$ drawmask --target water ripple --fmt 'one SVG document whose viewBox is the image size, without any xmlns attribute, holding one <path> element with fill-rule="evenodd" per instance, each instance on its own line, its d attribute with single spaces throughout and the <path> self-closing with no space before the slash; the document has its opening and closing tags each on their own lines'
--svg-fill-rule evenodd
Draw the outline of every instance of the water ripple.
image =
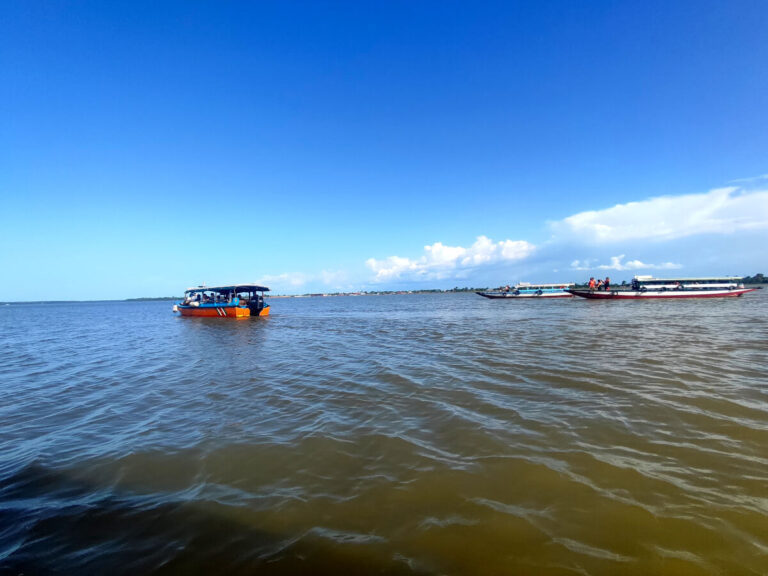
<svg viewBox="0 0 768 576">
<path fill-rule="evenodd" d="M 768 573 L 768 494 L 768 390 L 765 379 L 768 290 L 741 298 L 706 302 L 493 302 L 469 294 L 275 300 L 271 318 L 240 322 L 175 318 L 167 302 L 16 305 L 0 309 L 0 572 L 166 573 L 211 572 L 244 573 L 535 574 Z"/>
</svg>

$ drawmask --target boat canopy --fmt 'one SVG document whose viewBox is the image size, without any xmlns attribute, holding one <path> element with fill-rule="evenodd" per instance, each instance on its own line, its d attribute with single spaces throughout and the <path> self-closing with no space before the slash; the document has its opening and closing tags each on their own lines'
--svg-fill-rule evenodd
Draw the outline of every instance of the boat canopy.
<svg viewBox="0 0 768 576">
<path fill-rule="evenodd" d="M 226 293 L 255 292 L 263 292 L 270 291 L 269 287 L 251 284 L 237 284 L 239 285 L 216 286 L 200 286 L 192 288 L 188 288 L 185 292 L 190 294 L 208 292 Z"/>
<path fill-rule="evenodd" d="M 740 277 L 730 277 L 726 276 L 714 277 L 684 278 L 655 278 L 649 275 L 638 275 L 633 278 L 640 282 L 716 282 L 739 282 L 743 279 Z"/>
<path fill-rule="evenodd" d="M 516 288 L 560 288 L 574 285 L 574 283 L 537 283 L 519 282 L 516 286 Z"/>
</svg>

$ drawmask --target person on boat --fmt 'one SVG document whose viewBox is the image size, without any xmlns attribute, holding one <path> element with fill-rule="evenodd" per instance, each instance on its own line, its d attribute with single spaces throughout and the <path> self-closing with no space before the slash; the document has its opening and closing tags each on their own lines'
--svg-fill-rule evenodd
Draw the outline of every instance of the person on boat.
<svg viewBox="0 0 768 576">
<path fill-rule="evenodd" d="M 606 292 L 609 291 L 610 287 L 610 278 L 608 277 L 606 277 L 604 282 L 603 285 L 604 289 Z"/>
<path fill-rule="evenodd" d="M 594 291 L 596 286 L 594 277 L 591 277 L 589 281 L 588 287 L 590 291 Z"/>
<path fill-rule="evenodd" d="M 598 290 L 602 290 L 603 288 L 603 281 L 602 279 L 598 279 L 596 289 Z"/>
<path fill-rule="evenodd" d="M 509 292 L 510 291 L 510 287 L 511 286 L 507 285 L 505 286 L 503 291 L 505 292 Z"/>
</svg>

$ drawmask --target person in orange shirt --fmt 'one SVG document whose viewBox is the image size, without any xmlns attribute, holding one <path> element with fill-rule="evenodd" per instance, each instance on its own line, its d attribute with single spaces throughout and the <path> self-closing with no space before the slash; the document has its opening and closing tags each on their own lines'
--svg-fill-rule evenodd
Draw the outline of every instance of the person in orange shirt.
<svg viewBox="0 0 768 576">
<path fill-rule="evenodd" d="M 594 291 L 596 286 L 594 277 L 591 277 L 588 284 L 589 290 Z"/>
</svg>

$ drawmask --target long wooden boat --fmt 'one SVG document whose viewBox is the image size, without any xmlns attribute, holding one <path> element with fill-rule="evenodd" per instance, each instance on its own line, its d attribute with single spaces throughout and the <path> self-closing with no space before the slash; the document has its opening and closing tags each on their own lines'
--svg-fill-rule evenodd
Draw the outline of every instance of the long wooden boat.
<svg viewBox="0 0 768 576">
<path fill-rule="evenodd" d="M 574 283 L 535 284 L 524 282 L 516 284 L 512 289 L 508 286 L 502 289 L 484 292 L 477 292 L 475 293 L 486 298 L 497 299 L 536 298 L 569 298 L 573 296 L 566 289 Z"/>
<path fill-rule="evenodd" d="M 269 316 L 270 306 L 264 302 L 264 292 L 270 291 L 268 287 L 249 284 L 234 285 L 210 287 L 200 286 L 186 290 L 184 300 L 173 306 L 173 312 L 178 312 L 181 316 L 231 318 L 245 318 L 253 316 Z"/>
<path fill-rule="evenodd" d="M 756 290 L 755 288 L 745 288 L 739 277 L 716 277 L 660 279 L 649 276 L 635 276 L 629 288 L 618 287 L 607 291 L 583 289 L 567 289 L 572 294 L 583 298 L 604 300 L 621 299 L 672 299 L 695 298 L 738 297 L 746 293 Z"/>
</svg>

